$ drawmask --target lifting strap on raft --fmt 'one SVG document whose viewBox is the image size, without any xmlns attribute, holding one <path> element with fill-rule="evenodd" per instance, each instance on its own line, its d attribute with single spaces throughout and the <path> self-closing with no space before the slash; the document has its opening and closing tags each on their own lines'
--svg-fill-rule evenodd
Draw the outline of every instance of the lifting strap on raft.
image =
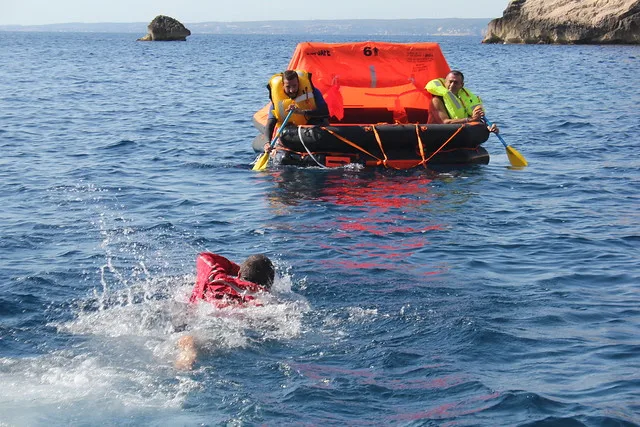
<svg viewBox="0 0 640 427">
<path fill-rule="evenodd" d="M 375 126 L 376 125 L 372 125 L 372 128 L 377 142 L 382 153 L 384 158 L 383 162 L 384 168 L 388 167 L 387 164 L 388 158 L 385 152 L 378 132 Z"/>
<path fill-rule="evenodd" d="M 426 168 L 429 161 L 436 155 L 451 141 L 455 138 L 455 136 L 468 124 L 463 124 L 430 156 L 425 159 L 424 151 L 424 147 L 421 139 L 419 131 L 420 131 L 419 125 L 416 125 L 416 134 L 421 157 L 422 160 L 409 167 L 402 167 L 404 168 L 395 167 L 391 164 L 395 161 L 393 160 L 388 160 L 385 154 L 385 159 L 383 160 L 378 159 L 377 165 L 383 164 L 386 167 L 392 167 L 395 169 L 408 169 L 422 165 Z M 377 133 L 374 126 L 373 128 L 377 139 L 382 151 L 382 144 Z M 428 129 L 425 125 L 424 130 Z"/>
<path fill-rule="evenodd" d="M 321 129 L 326 131 L 338 139 L 359 150 L 372 157 L 380 162 L 382 162 L 382 160 L 377 157 L 351 141 L 344 137 L 323 126 Z"/>
<path fill-rule="evenodd" d="M 428 159 L 424 160 L 425 167 L 426 167 L 426 163 L 429 161 L 437 154 L 455 137 L 467 124 L 464 124 L 458 128 L 449 139 L 442 144 Z"/>
<path fill-rule="evenodd" d="M 433 153 L 427 158 L 425 158 L 424 145 L 420 136 L 420 125 L 415 124 L 417 140 L 421 158 L 415 165 L 408 167 L 401 168 L 393 166 L 393 160 L 389 160 L 384 150 L 382 142 L 377 130 L 374 125 L 372 127 L 376 140 L 383 155 L 384 159 L 381 159 L 377 157 L 348 139 L 323 126 L 319 128 L 325 130 L 336 138 L 357 149 L 377 160 L 376 165 L 382 165 L 386 168 L 390 167 L 397 170 L 408 169 L 422 165 L 426 168 L 428 162 L 442 150 L 450 142 L 458 135 L 464 127 L 468 126 L 468 124 L 463 124 Z M 299 138 L 306 151 L 317 164 L 322 167 L 327 167 L 320 164 L 308 149 L 304 143 L 301 133 L 299 131 Z M 424 129 L 426 132 L 427 128 L 425 125 Z"/>
<path fill-rule="evenodd" d="M 416 133 L 420 155 L 422 160 L 421 163 L 426 170 L 426 162 L 424 152 L 424 148 L 422 140 L 420 134 L 420 129 L 418 124 L 416 124 L 415 129 L 416 129 Z M 427 128 L 425 125 L 425 130 L 427 130 Z"/>
</svg>

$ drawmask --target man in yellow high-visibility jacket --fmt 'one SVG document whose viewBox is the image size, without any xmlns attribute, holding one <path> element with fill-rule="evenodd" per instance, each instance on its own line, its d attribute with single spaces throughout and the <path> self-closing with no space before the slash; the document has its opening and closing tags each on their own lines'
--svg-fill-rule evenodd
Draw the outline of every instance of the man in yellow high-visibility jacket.
<svg viewBox="0 0 640 427">
<path fill-rule="evenodd" d="M 426 86 L 427 91 L 433 95 L 431 108 L 432 122 L 438 122 L 448 124 L 459 124 L 468 123 L 474 121 L 480 121 L 484 116 L 484 110 L 481 99 L 466 88 L 464 88 L 464 75 L 459 70 L 451 70 L 444 79 L 441 78 L 430 81 Z M 498 130 L 495 124 L 488 129 L 493 132 L 497 132 Z"/>
</svg>

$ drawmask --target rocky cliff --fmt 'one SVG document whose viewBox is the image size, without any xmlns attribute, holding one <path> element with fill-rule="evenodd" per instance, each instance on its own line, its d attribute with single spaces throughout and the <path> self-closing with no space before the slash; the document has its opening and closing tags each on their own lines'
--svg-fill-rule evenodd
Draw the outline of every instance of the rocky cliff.
<svg viewBox="0 0 640 427">
<path fill-rule="evenodd" d="M 495 19 L 490 22 L 483 43 L 546 43 L 569 44 L 640 44 L 640 0 L 512 0 L 504 11 L 502 18 Z"/>
<path fill-rule="evenodd" d="M 177 20 L 168 16 L 158 15 L 151 22 L 148 26 L 148 34 L 137 40 L 142 41 L 185 41 L 187 36 L 191 35 L 190 30 Z"/>
</svg>

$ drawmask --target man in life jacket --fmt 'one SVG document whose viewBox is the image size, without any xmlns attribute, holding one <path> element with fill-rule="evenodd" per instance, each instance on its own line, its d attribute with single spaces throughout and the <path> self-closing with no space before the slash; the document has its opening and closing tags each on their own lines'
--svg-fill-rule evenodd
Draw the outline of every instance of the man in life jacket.
<svg viewBox="0 0 640 427">
<path fill-rule="evenodd" d="M 328 125 L 329 109 L 321 92 L 312 85 L 311 78 L 311 73 L 299 70 L 288 70 L 282 73 L 275 74 L 269 81 L 268 86 L 271 103 L 264 135 L 267 141 L 271 141 L 276 125 L 281 126 L 288 112 L 294 110 L 289 120 L 288 124 L 304 125 L 303 124 Z M 267 142 L 264 150 L 268 152 L 271 148 Z"/>
<path fill-rule="evenodd" d="M 463 73 L 457 70 L 451 70 L 444 79 L 442 78 L 435 79 L 427 83 L 425 89 L 433 95 L 429 117 L 429 123 L 460 124 L 483 120 L 485 114 L 481 99 L 466 88 L 464 86 L 464 77 Z M 498 129 L 494 123 L 488 130 L 498 133 Z"/>
<path fill-rule="evenodd" d="M 275 272 L 272 262 L 267 256 L 260 254 L 251 255 L 240 265 L 235 263 L 220 255 L 204 252 L 198 255 L 196 262 L 196 281 L 189 301 L 192 305 L 200 300 L 209 302 L 220 308 L 236 305 L 241 306 L 247 304 L 261 305 L 258 298 L 261 293 L 270 291 L 275 276 Z M 175 364 L 178 369 L 191 369 L 197 357 L 197 348 L 194 337 L 190 334 L 180 338 L 177 343 L 179 353 Z"/>
</svg>

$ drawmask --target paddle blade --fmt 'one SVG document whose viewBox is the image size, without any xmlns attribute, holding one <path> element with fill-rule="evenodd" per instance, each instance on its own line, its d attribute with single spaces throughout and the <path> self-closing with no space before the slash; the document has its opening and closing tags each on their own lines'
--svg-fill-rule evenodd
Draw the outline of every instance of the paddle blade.
<svg viewBox="0 0 640 427">
<path fill-rule="evenodd" d="M 265 152 L 257 159 L 252 169 L 252 170 L 257 171 L 261 171 L 266 169 L 268 163 L 269 157 L 270 157 L 268 152 Z"/>
<path fill-rule="evenodd" d="M 528 163 L 524 157 L 514 148 L 510 146 L 506 146 L 506 152 L 509 160 L 512 166 L 517 167 L 524 167 L 528 166 Z"/>
</svg>

